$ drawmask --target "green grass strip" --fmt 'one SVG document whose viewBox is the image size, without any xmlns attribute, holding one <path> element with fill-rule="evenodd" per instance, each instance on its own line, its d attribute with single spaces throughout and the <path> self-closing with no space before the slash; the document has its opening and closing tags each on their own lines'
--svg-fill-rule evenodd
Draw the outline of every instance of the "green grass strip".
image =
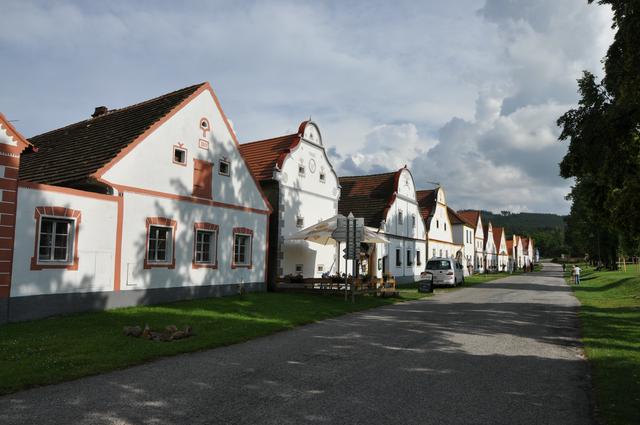
<svg viewBox="0 0 640 425">
<path fill-rule="evenodd" d="M 640 424 L 640 273 L 635 266 L 629 266 L 627 271 L 602 271 L 596 272 L 590 268 L 583 268 L 581 285 L 573 288 L 575 294 L 582 304 L 580 311 L 584 346 L 591 367 L 596 405 L 596 414 L 600 421 L 609 425 Z"/>
<path fill-rule="evenodd" d="M 358 296 L 355 304 L 344 301 L 344 297 L 302 294 L 272 293 L 252 293 L 242 296 L 193 300 L 155 306 L 145 306 L 71 315 L 0 326 L 0 394 L 5 394 L 37 386 L 56 383 L 127 367 L 163 357 L 233 344 L 305 324 L 352 312 L 423 297 L 415 290 L 408 288 L 400 290 L 400 297 L 384 298 L 372 296 Z M 123 336 L 123 326 L 146 324 L 160 330 L 172 323 L 180 328 L 190 325 L 196 335 L 186 339 L 169 342 L 155 342 Z"/>
</svg>

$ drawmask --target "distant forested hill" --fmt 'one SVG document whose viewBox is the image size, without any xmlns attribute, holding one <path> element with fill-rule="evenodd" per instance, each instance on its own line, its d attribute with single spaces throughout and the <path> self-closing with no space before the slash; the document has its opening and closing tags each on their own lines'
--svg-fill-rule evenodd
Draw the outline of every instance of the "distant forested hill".
<svg viewBox="0 0 640 425">
<path fill-rule="evenodd" d="M 535 213 L 512 213 L 507 211 L 497 214 L 487 211 L 482 211 L 482 219 L 485 224 L 490 221 L 495 226 L 505 228 L 507 239 L 515 234 L 533 237 L 535 242 L 534 246 L 540 250 L 540 255 L 546 257 L 556 257 L 563 253 L 568 252 L 564 242 L 565 224 L 565 216 L 553 214 Z"/>
<path fill-rule="evenodd" d="M 488 211 L 482 211 L 483 222 L 491 221 L 494 226 L 505 227 L 508 235 L 515 234 L 527 234 L 542 229 L 556 229 L 565 227 L 564 216 L 553 214 L 531 213 L 513 213 L 505 212 L 498 215 Z"/>
</svg>

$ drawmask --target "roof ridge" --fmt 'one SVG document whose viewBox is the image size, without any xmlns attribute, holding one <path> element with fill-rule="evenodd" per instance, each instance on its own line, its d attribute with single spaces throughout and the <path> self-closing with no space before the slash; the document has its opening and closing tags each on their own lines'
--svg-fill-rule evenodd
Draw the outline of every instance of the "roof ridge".
<svg viewBox="0 0 640 425">
<path fill-rule="evenodd" d="M 289 137 L 300 137 L 302 136 L 298 133 L 291 133 L 293 134 L 284 135 L 271 138 L 267 139 L 257 140 L 248 142 L 244 142 L 239 145 L 242 146 L 259 143 L 267 142 L 272 141 Z"/>
<path fill-rule="evenodd" d="M 338 177 L 341 179 L 344 178 L 349 178 L 368 177 L 374 177 L 386 175 L 396 174 L 399 171 L 397 170 L 395 171 L 382 173 L 370 174 L 360 175 L 346 176 L 342 176 Z"/>
<path fill-rule="evenodd" d="M 153 98 L 119 108 L 109 110 L 105 113 L 96 117 L 92 117 L 79 121 L 35 135 L 26 140 L 29 140 L 41 137 L 52 133 L 90 122 L 94 122 L 104 117 L 110 116 L 116 113 L 126 111 L 135 107 L 138 107 L 145 104 L 153 102 L 165 97 L 168 97 L 182 91 L 186 91 L 190 89 L 198 88 L 206 84 L 208 84 L 205 82 L 200 83 L 169 92 Z"/>
</svg>

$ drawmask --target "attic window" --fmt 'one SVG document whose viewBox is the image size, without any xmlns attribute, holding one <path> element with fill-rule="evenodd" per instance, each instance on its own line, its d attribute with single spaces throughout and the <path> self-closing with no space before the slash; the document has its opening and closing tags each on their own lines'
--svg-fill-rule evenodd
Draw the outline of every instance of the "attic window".
<svg viewBox="0 0 640 425">
<path fill-rule="evenodd" d="M 324 183 L 326 180 L 326 175 L 325 173 L 321 171 L 319 174 L 319 179 L 321 183 Z"/>
<path fill-rule="evenodd" d="M 187 162 L 187 150 L 183 148 L 176 146 L 174 146 L 173 155 L 173 163 L 186 166 Z"/>
<path fill-rule="evenodd" d="M 300 176 L 305 176 L 305 166 L 303 164 L 299 164 L 298 168 L 298 172 Z"/>
<path fill-rule="evenodd" d="M 296 227 L 298 228 L 302 228 L 304 225 L 304 218 L 300 216 L 297 216 L 296 219 Z"/>
<path fill-rule="evenodd" d="M 230 176 L 230 162 L 226 160 L 221 159 L 219 162 L 219 174 L 222 175 L 226 176 Z"/>
<path fill-rule="evenodd" d="M 400 211 L 398 213 L 398 222 L 401 226 L 403 223 L 403 213 L 404 212 Z"/>
<path fill-rule="evenodd" d="M 416 226 L 416 218 L 415 214 L 413 215 L 412 216 L 412 227 L 415 228 Z"/>
</svg>

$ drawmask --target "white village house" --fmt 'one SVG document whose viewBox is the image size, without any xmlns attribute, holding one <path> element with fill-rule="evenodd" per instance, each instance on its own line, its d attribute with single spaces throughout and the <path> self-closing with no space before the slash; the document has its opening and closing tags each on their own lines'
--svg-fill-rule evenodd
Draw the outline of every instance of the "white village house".
<svg viewBox="0 0 640 425">
<path fill-rule="evenodd" d="M 467 276 L 473 273 L 473 268 L 475 254 L 474 237 L 474 232 L 475 226 L 464 219 L 457 213 L 452 208 L 448 208 L 449 220 L 451 224 L 454 243 L 462 247 L 461 256 L 461 264 L 464 269 L 464 275 Z"/>
<path fill-rule="evenodd" d="M 473 267 L 475 271 L 482 274 L 485 270 L 485 259 L 484 240 L 485 238 L 484 233 L 484 228 L 480 211 L 472 210 L 466 210 L 464 211 L 458 211 L 459 216 L 470 224 L 475 225 L 474 236 L 474 250 L 475 254 Z"/>
<path fill-rule="evenodd" d="M 302 229 L 337 215 L 340 190 L 337 176 L 326 153 L 318 126 L 310 121 L 303 121 L 295 134 L 242 144 L 240 150 L 252 172 L 256 177 L 273 208 L 269 230 L 269 286 L 274 289 L 277 279 L 287 275 L 301 275 L 307 278 L 320 277 L 325 273 L 337 273 L 336 249 L 334 245 L 323 245 L 303 240 L 292 240 L 290 237 Z"/>
<path fill-rule="evenodd" d="M 498 263 L 498 256 L 497 249 L 494 238 L 493 233 L 493 227 L 491 221 L 483 227 L 484 239 L 484 246 L 485 264 L 484 266 L 485 270 L 493 271 L 497 271 Z"/>
<path fill-rule="evenodd" d="M 416 198 L 415 184 L 410 170 L 405 167 L 395 172 L 362 176 L 340 177 L 341 194 L 339 204 L 339 213 L 346 216 L 351 212 L 356 217 L 364 218 L 364 224 L 378 231 L 391 242 L 387 243 L 372 243 L 365 266 L 373 277 L 381 278 L 385 272 L 393 275 L 399 283 L 416 281 L 423 270 L 426 258 L 426 230 Z M 339 271 L 350 272 L 349 262 L 343 259 L 341 251 Z"/>
<path fill-rule="evenodd" d="M 500 227 L 493 227 L 493 239 L 497 254 L 497 270 L 500 272 L 504 272 L 509 271 L 509 255 L 506 240 L 504 228 Z"/>
<path fill-rule="evenodd" d="M 448 211 L 444 189 L 440 186 L 435 189 L 431 190 L 421 190 L 417 192 L 421 213 L 427 227 L 427 250 L 428 258 L 440 257 L 451 258 L 455 258 L 457 252 L 463 247 L 459 244 L 454 243 L 453 234 L 453 230 Z"/>
<path fill-rule="evenodd" d="M 236 293 L 241 283 L 248 290 L 265 290 L 267 263 L 266 247 L 270 206 L 242 158 L 234 132 L 209 84 L 202 83 L 121 109 L 97 108 L 91 118 L 24 140 L 3 117 L 0 121 L 0 162 L 4 176 L 2 189 L 3 275 L 0 288 L 0 322 L 24 320 L 56 314 Z"/>
</svg>

